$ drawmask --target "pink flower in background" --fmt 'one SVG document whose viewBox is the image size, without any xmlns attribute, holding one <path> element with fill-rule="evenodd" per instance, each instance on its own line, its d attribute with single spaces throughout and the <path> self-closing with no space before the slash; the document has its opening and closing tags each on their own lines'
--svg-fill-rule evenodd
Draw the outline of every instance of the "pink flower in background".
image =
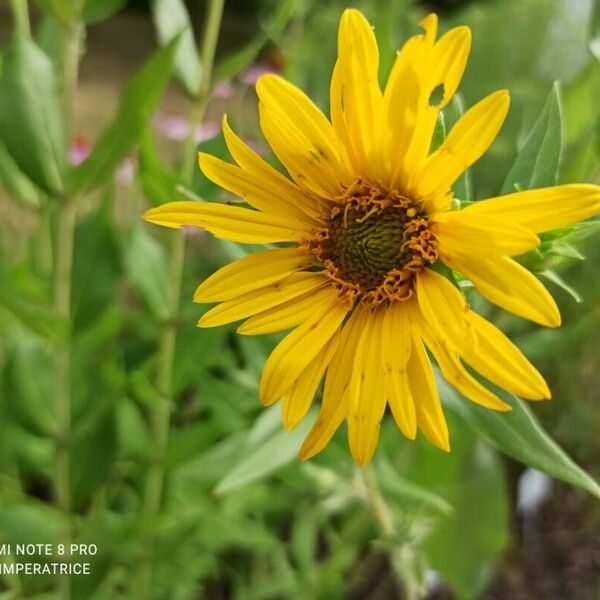
<svg viewBox="0 0 600 600">
<path fill-rule="evenodd" d="M 221 99 L 227 99 L 232 97 L 234 92 L 234 86 L 230 81 L 226 80 L 222 80 L 215 85 L 213 91 L 213 97 Z"/>
<path fill-rule="evenodd" d="M 190 128 L 189 123 L 186 118 L 176 115 L 158 115 L 154 120 L 154 125 L 157 130 L 166 137 L 171 140 L 178 141 L 183 141 L 188 137 Z M 207 121 L 197 127 L 195 133 L 195 138 L 198 143 L 205 141 L 214 137 L 219 133 L 219 127 L 217 123 Z"/>
<path fill-rule="evenodd" d="M 188 134 L 189 126 L 187 120 L 180 116 L 164 115 L 158 115 L 154 120 L 154 125 L 157 130 L 170 140 L 185 140 Z"/>
<path fill-rule="evenodd" d="M 196 130 L 196 141 L 199 143 L 213 138 L 220 133 L 220 127 L 218 123 L 210 121 L 201 124 Z"/>
<path fill-rule="evenodd" d="M 129 185 L 133 183 L 135 179 L 136 169 L 137 165 L 135 160 L 130 157 L 125 157 L 118 168 L 116 172 L 116 180 L 120 183 L 124 184 Z"/>
<path fill-rule="evenodd" d="M 78 166 L 86 160 L 90 153 L 92 148 L 91 141 L 85 136 L 81 134 L 77 134 L 73 139 L 69 155 L 69 161 L 71 165 Z"/>
<path fill-rule="evenodd" d="M 252 65 L 242 72 L 240 78 L 243 83 L 251 86 L 255 85 L 259 77 L 265 74 L 272 73 L 279 74 L 281 73 L 286 62 L 285 56 L 279 51 L 275 50 L 268 55 L 265 60 Z"/>
<path fill-rule="evenodd" d="M 242 72 L 240 78 L 243 83 L 250 86 L 254 86 L 259 78 L 263 75 L 271 73 L 279 73 L 279 69 L 276 67 L 268 63 L 257 63 L 252 65 Z"/>
</svg>

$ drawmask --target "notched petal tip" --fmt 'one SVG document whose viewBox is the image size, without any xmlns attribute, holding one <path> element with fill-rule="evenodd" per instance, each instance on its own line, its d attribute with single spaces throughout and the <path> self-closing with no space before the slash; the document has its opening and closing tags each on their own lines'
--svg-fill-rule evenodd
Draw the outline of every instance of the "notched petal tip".
<svg viewBox="0 0 600 600">
<path fill-rule="evenodd" d="M 436 38 L 437 34 L 438 22 L 438 18 L 436 13 L 430 13 L 419 22 L 419 26 L 425 30 L 426 37 L 432 41 Z"/>
</svg>

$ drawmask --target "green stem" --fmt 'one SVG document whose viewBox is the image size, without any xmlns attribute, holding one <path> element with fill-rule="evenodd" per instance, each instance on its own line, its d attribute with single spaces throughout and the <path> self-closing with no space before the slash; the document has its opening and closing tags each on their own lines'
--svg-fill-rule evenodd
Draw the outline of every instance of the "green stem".
<svg viewBox="0 0 600 600">
<path fill-rule="evenodd" d="M 359 473 L 364 484 L 366 490 L 369 503 L 376 520 L 381 533 L 386 538 L 392 538 L 395 534 L 396 530 L 393 512 L 388 506 L 379 488 L 375 473 L 371 466 L 360 468 Z"/>
<path fill-rule="evenodd" d="M 54 470 L 54 494 L 56 506 L 68 513 L 70 509 L 70 489 L 69 472 L 70 468 L 69 443 L 71 424 L 70 379 L 70 353 L 69 338 L 59 343 L 55 353 L 56 366 L 55 401 L 56 439 Z M 54 303 L 56 312 L 69 328 L 71 315 L 70 307 L 72 262 L 76 206 L 74 202 L 65 202 L 59 208 L 56 236 L 54 278 Z"/>
<path fill-rule="evenodd" d="M 27 0 L 10 0 L 11 9 L 13 14 L 16 30 L 21 34 L 30 38 L 31 32 L 28 4 Z"/>
<path fill-rule="evenodd" d="M 357 470 L 367 493 L 367 498 L 383 539 L 394 540 L 397 536 L 396 522 L 393 511 L 387 504 L 379 487 L 376 475 L 371 465 Z M 412 549 L 398 547 L 396 541 L 392 541 L 393 545 L 389 551 L 390 562 L 397 581 L 402 590 L 402 597 L 406 600 L 417 600 L 421 595 L 420 584 L 410 574 L 410 564 L 413 560 Z"/>
<path fill-rule="evenodd" d="M 161 397 L 150 417 L 150 424 L 154 442 L 154 453 L 148 468 L 144 497 L 143 514 L 146 528 L 151 532 L 152 522 L 160 512 L 166 469 L 165 461 L 168 444 L 171 412 L 175 402 L 173 384 L 173 370 L 185 252 L 185 237 L 180 233 L 176 233 L 171 236 L 169 251 L 169 290 L 168 311 L 169 317 L 164 324 L 159 341 L 157 387 Z M 209 96 L 213 65 L 222 16 L 224 0 L 210 0 L 207 9 L 207 15 L 201 50 L 202 86 L 190 109 L 189 122 L 189 134 L 184 144 L 180 175 L 181 180 L 187 185 L 191 183 L 196 163 L 196 129 L 202 122 Z M 140 597 L 147 598 L 152 576 L 153 537 L 151 533 L 147 533 L 146 553 L 140 569 Z"/>
<path fill-rule="evenodd" d="M 70 475 L 71 455 L 70 451 L 71 435 L 71 299 L 73 254 L 77 209 L 77 203 L 75 198 L 64 197 L 59 199 L 54 254 L 54 306 L 57 316 L 63 320 L 67 328 L 67 337 L 58 343 L 55 353 L 56 369 L 54 410 L 56 426 L 53 483 L 54 503 L 68 516 L 71 510 Z M 78 24 L 65 25 L 64 33 L 63 78 L 63 115 L 65 128 L 70 140 L 78 73 L 80 33 Z M 65 577 L 59 579 L 59 596 L 64 599 L 70 598 L 70 581 Z M 69 544 L 71 539 L 70 526 L 61 543 Z"/>
<path fill-rule="evenodd" d="M 69 144 L 73 135 L 76 94 L 80 55 L 81 27 L 79 23 L 75 23 L 64 24 L 63 51 L 63 88 L 62 101 L 66 138 Z"/>
</svg>

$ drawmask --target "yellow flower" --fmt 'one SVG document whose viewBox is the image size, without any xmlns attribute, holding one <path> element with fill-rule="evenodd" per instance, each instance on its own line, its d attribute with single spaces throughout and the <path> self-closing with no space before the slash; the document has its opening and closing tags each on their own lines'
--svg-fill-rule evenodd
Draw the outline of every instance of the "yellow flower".
<svg viewBox="0 0 600 600">
<path fill-rule="evenodd" d="M 324 376 L 325 380 L 320 413 L 300 452 L 303 460 L 320 452 L 346 419 L 351 452 L 356 464 L 365 465 L 375 452 L 381 420 L 387 405 L 404 436 L 414 440 L 418 428 L 434 445 L 449 451 L 449 436 L 428 353 L 432 353 L 444 377 L 467 398 L 492 410 L 507 411 L 510 407 L 468 373 L 462 361 L 495 384 L 532 401 L 551 397 L 543 377 L 498 328 L 473 312 L 456 285 L 433 269 L 439 261 L 467 277 L 487 300 L 522 317 L 553 328 L 561 324 L 555 300 L 535 277 L 511 257 L 533 250 L 540 242 L 536 234 L 584 219 L 600 210 L 600 188 L 592 185 L 570 185 L 520 192 L 475 203 L 462 210 L 453 210 L 451 187 L 464 170 L 480 158 L 496 137 L 508 111 L 509 95 L 504 89 L 487 96 L 463 115 L 437 150 L 429 152 L 438 115 L 454 95 L 466 65 L 471 37 L 468 27 L 455 27 L 437 40 L 437 18 L 432 13 L 421 22 L 425 34 L 412 36 L 399 52 L 384 91 L 378 84 L 378 49 L 372 27 L 358 10 L 346 10 L 341 17 L 337 60 L 331 82 L 331 123 L 303 92 L 276 75 L 265 75 L 257 82 L 261 130 L 291 178 L 280 174 L 239 139 L 223 120 L 225 139 L 236 166 L 202 153 L 199 166 L 209 179 L 245 200 L 252 208 L 200 202 L 173 202 L 147 212 L 146 220 L 169 227 L 197 225 L 224 239 L 242 243 L 284 245 L 252 254 L 219 270 L 197 288 L 195 302 L 220 302 L 200 319 L 199 327 L 211 327 L 245 319 L 237 332 L 252 336 L 292 329 L 267 359 L 260 383 L 260 399 L 265 406 L 282 400 L 284 426 L 290 430 L 305 416 Z"/>
</svg>

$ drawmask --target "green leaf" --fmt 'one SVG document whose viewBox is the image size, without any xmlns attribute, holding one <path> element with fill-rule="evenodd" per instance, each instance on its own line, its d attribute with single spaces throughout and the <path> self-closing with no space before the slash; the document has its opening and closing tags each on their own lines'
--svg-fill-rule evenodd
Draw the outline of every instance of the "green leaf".
<svg viewBox="0 0 600 600">
<path fill-rule="evenodd" d="M 57 80 L 61 77 L 62 73 L 64 53 L 65 52 L 64 43 L 64 26 L 52 14 L 47 14 L 40 23 L 37 28 L 35 38 L 36 42 L 40 48 L 51 60 L 55 69 Z"/>
<path fill-rule="evenodd" d="M 520 190 L 524 190 L 551 186 L 557 184 L 563 144 L 562 127 L 562 116 L 559 84 L 555 82 L 541 113 L 528 136 L 504 182 L 501 193 L 505 194 Z"/>
<path fill-rule="evenodd" d="M 46 12 L 51 14 L 62 23 L 67 24 L 74 21 L 77 16 L 73 3 L 69 0 L 37 0 L 38 5 Z"/>
<path fill-rule="evenodd" d="M 250 433 L 246 444 L 240 453 L 241 459 L 221 480 L 214 491 L 219 496 L 241 488 L 251 483 L 265 478 L 284 466 L 295 460 L 303 439 L 307 435 L 313 421 L 314 413 L 310 413 L 291 433 L 279 429 L 274 434 L 271 429 L 272 421 L 259 420 L 254 428 Z M 269 417 L 280 416 L 280 405 L 268 409 Z"/>
<path fill-rule="evenodd" d="M 471 170 L 469 167 L 461 175 L 452 187 L 456 199 L 463 203 L 472 201 L 473 197 L 473 189 Z M 447 126 L 448 130 L 451 130 L 452 126 L 461 118 L 465 111 L 464 100 L 460 94 L 456 94 L 453 99 L 448 110 L 449 110 L 451 115 L 450 122 Z"/>
<path fill-rule="evenodd" d="M 221 192 L 221 188 L 209 179 L 197 167 L 194 171 L 191 187 L 192 191 L 196 194 L 203 200 L 211 200 Z M 222 159 L 227 159 L 228 152 L 223 133 L 221 132 L 214 137 L 199 143 L 196 149 L 196 153 L 203 152 Z"/>
<path fill-rule="evenodd" d="M 422 486 L 408 479 L 400 474 L 382 453 L 378 459 L 375 466 L 378 480 L 382 490 L 388 495 L 395 498 L 400 504 L 404 508 L 408 506 L 415 507 L 427 507 L 432 509 L 439 514 L 446 515 L 452 514 L 452 507 L 444 498 L 427 487 Z"/>
<path fill-rule="evenodd" d="M 75 232 L 74 247 L 74 260 L 72 275 L 72 310 L 74 330 L 79 333 L 96 325 L 105 311 L 116 304 L 122 265 L 120 251 L 111 217 L 102 206 L 78 222 Z"/>
<path fill-rule="evenodd" d="M 48 543 L 55 544 L 64 534 L 68 526 L 68 518 L 60 511 L 46 504 L 32 500 L 27 503 L 8 503 L 0 508 L 0 536 L 3 541 L 14 544 L 29 544 Z"/>
<path fill-rule="evenodd" d="M 282 37 L 289 22 L 301 8 L 302 4 L 296 0 L 285 0 L 277 3 L 277 10 L 273 12 L 268 20 L 260 24 L 261 32 L 245 46 L 227 55 L 216 64 L 214 72 L 215 79 L 228 79 L 233 77 L 256 60 L 262 49 L 270 40 L 277 44 Z"/>
<path fill-rule="evenodd" d="M 164 248 L 147 233 L 140 222 L 133 227 L 126 244 L 125 253 L 125 267 L 129 280 L 139 295 L 147 304 L 155 316 L 160 319 L 167 318 L 169 302 L 169 271 L 167 258 Z"/>
<path fill-rule="evenodd" d="M 463 398 L 440 377 L 438 377 L 438 386 L 442 397 L 448 408 L 459 416 L 477 433 L 506 454 L 529 466 L 545 472 L 549 475 L 572 485 L 577 486 L 600 498 L 600 485 L 573 461 L 545 431 L 525 402 L 513 395 L 492 386 L 495 393 L 512 407 L 512 411 L 507 413 L 493 411 L 479 406 Z"/>
<path fill-rule="evenodd" d="M 138 141 L 157 107 L 170 76 L 173 59 L 179 39 L 177 38 L 155 53 L 129 83 L 122 96 L 117 115 L 101 136 L 88 159 L 72 172 L 70 187 L 72 192 L 82 192 L 103 184 L 110 178 L 125 156 Z"/>
<path fill-rule="evenodd" d="M 86 0 L 82 9 L 82 19 L 85 23 L 90 24 L 107 20 L 114 15 L 124 7 L 126 3 L 126 0 L 103 0 L 100 2 L 97 0 Z"/>
<path fill-rule="evenodd" d="M 442 493 L 453 510 L 450 516 L 438 520 L 422 546 L 433 570 L 438 571 L 460 600 L 479 598 L 489 581 L 494 563 L 498 561 L 509 540 L 508 518 L 509 508 L 508 496 L 501 462 L 497 454 L 479 440 L 472 440 L 467 445 L 464 452 L 454 456 L 442 457 L 437 460 L 439 467 L 447 471 L 449 467 L 448 462 L 457 462 L 455 480 L 446 484 Z"/>
<path fill-rule="evenodd" d="M 93 401 L 101 403 L 98 407 L 89 405 L 89 410 L 96 410 L 93 426 L 88 429 L 84 435 L 76 436 L 71 443 L 72 455 L 70 465 L 70 483 L 72 490 L 73 502 L 77 507 L 86 503 L 93 492 L 106 481 L 109 476 L 116 454 L 117 433 L 115 411 L 106 395 L 114 392 L 96 384 L 94 388 L 94 396 Z M 90 418 L 86 413 L 81 419 Z"/>
<path fill-rule="evenodd" d="M 215 71 L 215 75 L 216 79 L 229 79 L 233 77 L 255 61 L 267 40 L 265 36 L 259 36 L 247 45 L 236 51 L 229 54 L 218 62 Z"/>
<path fill-rule="evenodd" d="M 0 181 L 19 203 L 28 208 L 38 208 L 40 205 L 39 192 L 35 186 L 21 171 L 0 140 Z"/>
<path fill-rule="evenodd" d="M 144 193 L 154 206 L 175 199 L 178 194 L 177 187 L 179 183 L 179 179 L 176 174 L 164 165 L 158 152 L 156 145 L 154 136 L 151 128 L 147 127 L 143 132 L 140 145 L 139 160 L 139 177 Z"/>
<path fill-rule="evenodd" d="M 26 284 L 0 273 L 0 329 L 8 328 L 6 318 L 18 324 L 29 332 L 39 335 L 48 340 L 56 341 L 64 338 L 68 328 L 65 320 L 57 317 L 49 301 L 45 303 L 43 298 L 38 298 L 28 289 Z M 19 330 L 16 337 L 23 337 L 23 333 Z"/>
<path fill-rule="evenodd" d="M 9 391 L 5 399 L 8 414 L 15 422 L 20 424 L 25 430 L 39 436 L 49 436 L 52 431 L 53 421 L 52 408 L 48 401 L 53 392 L 53 376 L 51 356 L 46 347 L 32 339 L 24 338 L 16 341 L 11 350 L 4 374 L 4 384 Z"/>
<path fill-rule="evenodd" d="M 545 269 L 541 271 L 538 271 L 537 274 L 556 285 L 572 297 L 575 302 L 580 303 L 584 300 L 583 299 L 577 290 L 571 286 L 557 273 L 551 269 Z"/>
<path fill-rule="evenodd" d="M 590 20 L 589 49 L 597 60 L 600 60 L 600 0 L 593 0 L 592 14 Z"/>
<path fill-rule="evenodd" d="M 60 195 L 63 189 L 63 178 L 66 165 L 66 145 L 64 131 L 58 99 L 58 90 L 51 61 L 47 57 L 32 40 L 17 35 L 4 58 L 0 80 L 0 136 L 8 152 L 23 173 L 40 188 L 52 195 Z"/>
<path fill-rule="evenodd" d="M 164 45 L 173 40 L 177 35 L 181 38 L 174 59 L 174 68 L 175 74 L 182 84 L 185 90 L 192 96 L 197 96 L 200 91 L 202 80 L 202 69 L 187 9 L 182 0 L 153 0 L 151 5 L 155 25 L 160 43 Z"/>
<path fill-rule="evenodd" d="M 430 153 L 432 153 L 440 147 L 444 140 L 446 136 L 446 128 L 444 116 L 443 112 L 440 112 L 435 126 L 430 147 Z"/>
<path fill-rule="evenodd" d="M 316 507 L 306 506 L 302 506 L 297 512 L 294 519 L 294 523 L 289 544 L 290 552 L 298 566 L 301 572 L 307 574 L 313 572 L 316 566 L 316 553 L 318 541 L 320 515 Z"/>
</svg>

